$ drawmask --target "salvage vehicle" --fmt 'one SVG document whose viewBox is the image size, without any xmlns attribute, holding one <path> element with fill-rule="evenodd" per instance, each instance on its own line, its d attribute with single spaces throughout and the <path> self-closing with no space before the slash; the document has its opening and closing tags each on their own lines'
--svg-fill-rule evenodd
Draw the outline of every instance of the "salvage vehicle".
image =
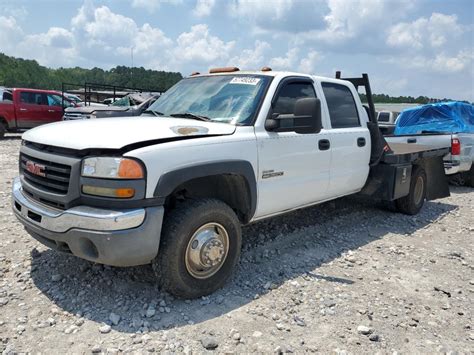
<svg viewBox="0 0 474 355">
<path fill-rule="evenodd" d="M 214 69 L 208 74 L 196 74 L 182 80 L 166 92 L 141 117 L 70 121 L 39 127 L 24 134 L 20 154 L 20 175 L 13 183 L 13 211 L 29 233 L 45 246 L 95 262 L 116 266 L 131 266 L 151 263 L 162 288 L 179 297 L 192 298 L 209 294 L 224 285 L 238 262 L 242 240 L 241 226 L 298 209 L 356 193 L 376 199 L 394 201 L 400 212 L 413 215 L 419 212 L 425 201 L 450 196 L 441 158 L 449 152 L 449 147 L 434 147 L 385 142 L 378 128 L 367 75 L 357 78 L 336 79 L 289 72 L 274 72 L 269 68 L 247 72 L 232 67 Z M 370 106 L 362 106 L 356 87 L 365 87 Z"/>
<path fill-rule="evenodd" d="M 440 102 L 421 106 L 404 110 L 401 114 L 396 124 L 391 142 L 405 142 L 409 144 L 444 146 L 451 143 L 451 151 L 444 158 L 445 173 L 451 177 L 456 177 L 468 186 L 474 187 L 474 106 L 463 102 Z"/>
<path fill-rule="evenodd" d="M 100 106 L 94 105 L 70 108 L 66 109 L 62 120 L 94 119 L 97 118 L 123 117 L 128 116 L 128 117 L 141 115 L 151 104 L 155 102 L 159 95 L 156 94 L 141 93 L 137 94 L 131 94 L 119 99 L 107 106 Z"/>
<path fill-rule="evenodd" d="M 64 97 L 58 91 L 17 88 L 3 90 L 0 100 L 0 138 L 3 138 L 6 132 L 16 132 L 35 127 L 43 124 L 60 121 L 62 117 L 64 107 L 73 107 L 75 104 Z"/>
</svg>

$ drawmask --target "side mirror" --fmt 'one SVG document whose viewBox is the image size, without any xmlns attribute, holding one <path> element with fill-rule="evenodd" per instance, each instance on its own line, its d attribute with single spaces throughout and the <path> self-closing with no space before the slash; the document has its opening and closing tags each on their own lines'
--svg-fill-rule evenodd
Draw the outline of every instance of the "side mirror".
<svg viewBox="0 0 474 355">
<path fill-rule="evenodd" d="M 300 134 L 319 133 L 322 129 L 321 106 L 321 101 L 317 98 L 301 98 L 296 101 L 294 109 L 294 114 L 273 114 L 272 117 L 267 119 L 265 123 L 265 127 L 267 131 L 284 132 L 293 131 Z"/>
</svg>

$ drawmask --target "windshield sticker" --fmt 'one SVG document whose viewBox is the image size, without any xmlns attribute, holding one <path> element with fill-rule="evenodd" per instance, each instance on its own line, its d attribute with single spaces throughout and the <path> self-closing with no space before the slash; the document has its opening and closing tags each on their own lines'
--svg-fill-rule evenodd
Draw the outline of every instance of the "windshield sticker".
<svg viewBox="0 0 474 355">
<path fill-rule="evenodd" d="M 234 77 L 230 82 L 230 84 L 242 84 L 251 85 L 255 86 L 256 85 L 260 82 L 260 78 L 250 77 L 244 77 L 240 76 L 238 77 Z"/>
</svg>

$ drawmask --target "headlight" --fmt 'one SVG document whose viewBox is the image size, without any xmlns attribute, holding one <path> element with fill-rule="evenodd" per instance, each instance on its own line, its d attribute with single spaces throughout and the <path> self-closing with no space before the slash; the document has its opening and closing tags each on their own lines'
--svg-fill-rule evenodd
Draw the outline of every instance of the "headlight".
<svg viewBox="0 0 474 355">
<path fill-rule="evenodd" d="M 141 164 L 135 160 L 126 158 L 114 157 L 94 157 L 90 158 L 86 158 L 83 162 L 82 167 L 82 176 L 87 177 L 117 179 L 141 179 L 145 177 L 145 173 Z"/>
</svg>

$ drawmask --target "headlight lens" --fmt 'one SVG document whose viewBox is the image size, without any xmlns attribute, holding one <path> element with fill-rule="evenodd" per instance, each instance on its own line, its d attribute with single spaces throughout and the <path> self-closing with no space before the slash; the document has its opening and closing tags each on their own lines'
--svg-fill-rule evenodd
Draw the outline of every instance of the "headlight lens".
<svg viewBox="0 0 474 355">
<path fill-rule="evenodd" d="M 92 157 L 84 160 L 82 166 L 82 176 L 87 177 L 118 179 L 141 179 L 145 177 L 144 169 L 140 163 L 132 159 L 116 157 Z"/>
</svg>

